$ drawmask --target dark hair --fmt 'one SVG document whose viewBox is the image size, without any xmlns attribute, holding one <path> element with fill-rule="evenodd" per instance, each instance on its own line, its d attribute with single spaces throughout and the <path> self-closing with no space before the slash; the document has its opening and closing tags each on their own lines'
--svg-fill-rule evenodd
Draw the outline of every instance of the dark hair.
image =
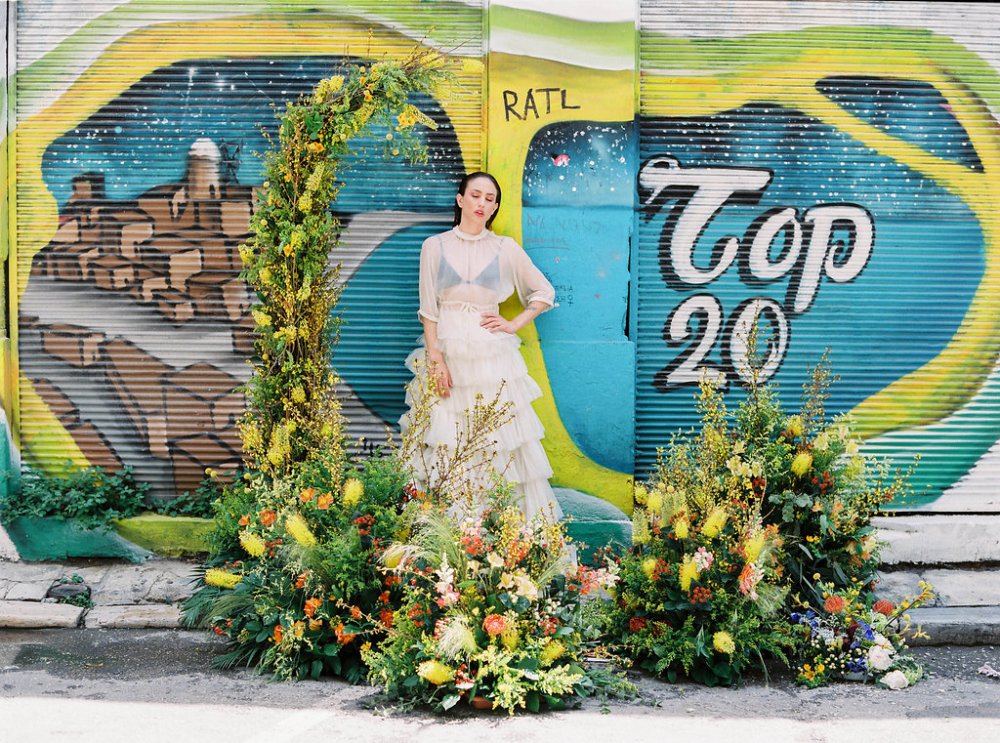
<svg viewBox="0 0 1000 743">
<path fill-rule="evenodd" d="M 502 192 L 499 184 L 495 177 L 488 173 L 480 171 L 476 171 L 465 175 L 460 182 L 456 193 L 464 195 L 471 180 L 481 177 L 484 177 L 490 180 L 496 188 L 496 208 L 485 224 L 486 228 L 490 228 L 499 210 L 502 196 Z M 453 225 L 458 226 L 461 221 L 461 210 L 456 201 L 454 209 L 454 220 Z"/>
</svg>

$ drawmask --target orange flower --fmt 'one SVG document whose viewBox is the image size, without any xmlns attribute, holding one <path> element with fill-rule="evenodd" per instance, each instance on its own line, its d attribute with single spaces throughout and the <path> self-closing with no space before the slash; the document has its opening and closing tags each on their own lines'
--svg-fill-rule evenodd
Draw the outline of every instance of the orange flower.
<svg viewBox="0 0 1000 743">
<path fill-rule="evenodd" d="M 307 617 L 314 618 L 315 613 L 322 605 L 323 601 L 319 598 L 310 598 L 305 602 L 304 611 Z"/>
<path fill-rule="evenodd" d="M 310 619 L 309 624 L 309 629 L 312 631 L 317 631 L 321 629 L 323 625 L 323 621 L 320 619 Z"/>
<path fill-rule="evenodd" d="M 506 620 L 502 615 L 493 613 L 486 616 L 483 622 L 483 629 L 492 637 L 496 637 L 502 634 L 507 628 L 507 624 Z"/>
<path fill-rule="evenodd" d="M 843 597 L 836 595 L 831 595 L 825 600 L 824 607 L 827 612 L 831 614 L 837 614 L 842 612 L 846 607 L 846 602 Z"/>
<path fill-rule="evenodd" d="M 260 520 L 263 526 L 268 527 L 272 526 L 277 519 L 277 514 L 272 509 L 265 509 L 260 514 Z"/>
<path fill-rule="evenodd" d="M 362 612 L 360 608 L 356 606 L 352 606 L 350 611 L 352 618 L 357 619 L 361 618 Z"/>
<path fill-rule="evenodd" d="M 876 612 L 889 617 L 895 609 L 894 604 L 890 601 L 886 599 L 880 599 L 873 604 L 872 609 Z"/>
<path fill-rule="evenodd" d="M 298 576 L 295 583 L 295 587 L 300 589 L 305 587 L 306 582 L 308 578 L 308 572 L 304 572 Z"/>
<path fill-rule="evenodd" d="M 243 527 L 248 525 L 250 520 L 248 515 L 243 515 L 239 520 L 238 525 L 239 523 L 239 526 Z"/>
<path fill-rule="evenodd" d="M 337 642 L 342 645 L 346 645 L 354 639 L 356 635 L 352 633 L 345 632 L 345 625 L 341 622 L 335 629 L 335 634 Z"/>
<path fill-rule="evenodd" d="M 316 493 L 316 488 L 306 488 L 301 491 L 300 496 L 300 501 L 303 503 L 307 503 L 315 497 Z"/>
<path fill-rule="evenodd" d="M 327 510 L 333 501 L 333 497 L 331 493 L 327 492 L 320 495 L 317 500 L 317 508 L 320 510 Z"/>
<path fill-rule="evenodd" d="M 394 614 L 389 608 L 384 608 L 380 613 L 380 621 L 383 626 L 388 629 L 392 627 L 394 620 Z"/>
<path fill-rule="evenodd" d="M 283 627 L 279 624 L 274 627 L 272 639 L 275 644 L 281 644 L 283 637 Z"/>
</svg>

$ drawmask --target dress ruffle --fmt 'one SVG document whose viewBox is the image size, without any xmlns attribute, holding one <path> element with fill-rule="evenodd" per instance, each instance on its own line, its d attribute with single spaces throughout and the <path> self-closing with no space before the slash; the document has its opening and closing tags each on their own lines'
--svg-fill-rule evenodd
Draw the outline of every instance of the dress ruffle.
<svg viewBox="0 0 1000 743">
<path fill-rule="evenodd" d="M 479 325 L 481 308 L 468 307 L 459 309 L 442 309 L 438 323 L 438 342 L 452 377 L 453 385 L 449 397 L 436 399 L 431 408 L 429 425 L 424 441 L 426 462 L 435 462 L 434 452 L 438 446 L 454 446 L 457 431 L 465 427 L 467 411 L 475 405 L 478 395 L 486 402 L 492 401 L 499 391 L 499 401 L 512 403 L 512 418 L 494 433 L 496 456 L 492 466 L 513 484 L 522 509 L 529 518 L 542 510 L 558 520 L 562 514 L 548 480 L 553 472 L 541 443 L 545 430 L 530 403 L 542 395 L 539 386 L 529 375 L 519 350 L 520 340 L 516 335 L 487 331 Z M 404 435 L 410 427 L 415 398 L 423 388 L 423 379 L 419 376 L 428 373 L 421 363 L 425 355 L 424 339 L 420 338 L 418 347 L 407 357 L 406 366 L 415 375 L 407 389 L 406 402 L 410 409 L 399 420 Z M 421 461 L 413 461 L 412 465 L 419 485 L 425 486 L 430 478 Z"/>
</svg>

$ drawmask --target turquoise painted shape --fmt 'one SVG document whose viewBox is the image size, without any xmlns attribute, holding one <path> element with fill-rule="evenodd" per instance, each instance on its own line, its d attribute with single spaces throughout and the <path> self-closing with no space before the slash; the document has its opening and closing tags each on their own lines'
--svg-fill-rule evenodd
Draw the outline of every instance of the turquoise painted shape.
<svg viewBox="0 0 1000 743">
<path fill-rule="evenodd" d="M 602 499 L 569 488 L 553 488 L 556 498 L 568 521 L 567 532 L 574 542 L 583 546 L 579 555 L 581 562 L 589 562 L 594 550 L 609 546 L 618 552 L 632 545 L 632 525 L 630 519 L 621 511 Z"/>
<path fill-rule="evenodd" d="M 38 517 L 24 516 L 3 524 L 23 561 L 59 561 L 72 558 L 120 558 L 136 564 L 153 557 L 152 553 L 124 539 L 113 531 L 83 528 L 78 522 L 57 517 Z"/>
</svg>

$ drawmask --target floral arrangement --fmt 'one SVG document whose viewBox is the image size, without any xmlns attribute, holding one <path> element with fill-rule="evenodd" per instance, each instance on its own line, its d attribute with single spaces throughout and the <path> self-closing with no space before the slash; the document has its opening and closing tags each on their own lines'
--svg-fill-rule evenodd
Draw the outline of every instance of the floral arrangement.
<svg viewBox="0 0 1000 743">
<path fill-rule="evenodd" d="M 329 210 L 341 185 L 352 140 L 379 125 L 387 128 L 386 155 L 419 160 L 427 156 L 413 129 L 419 124 L 435 129 L 435 122 L 406 101 L 410 93 L 428 93 L 446 77 L 435 52 L 417 51 L 401 62 L 386 59 L 369 65 L 352 65 L 318 84 L 311 96 L 286 106 L 279 129 L 279 140 L 265 156 L 265 179 L 250 222 L 251 236 L 239 251 L 244 264 L 243 276 L 256 293 L 260 304 L 253 310 L 257 334 L 253 373 L 246 386 L 247 410 L 240 424 L 247 469 L 277 478 L 290 472 L 299 464 L 340 445 L 339 405 L 334 392 L 336 378 L 329 365 L 339 326 L 332 312 L 340 293 L 339 268 L 328 261 L 329 252 L 336 247 L 339 224 Z"/>
<path fill-rule="evenodd" d="M 427 156 L 413 129 L 418 125 L 434 128 L 435 122 L 406 101 L 411 93 L 428 93 L 447 77 L 435 52 L 416 51 L 401 62 L 386 59 L 369 65 L 353 65 L 319 83 L 311 95 L 285 107 L 276 143 L 265 156 L 265 179 L 249 226 L 253 236 L 240 248 L 245 278 L 260 300 L 253 310 L 257 334 L 253 373 L 246 386 L 247 410 L 241 422 L 246 475 L 226 489 L 216 508 L 212 550 L 202 585 L 184 607 L 187 625 L 207 624 L 230 641 L 230 651 L 217 660 L 224 667 L 242 663 L 282 678 L 316 677 L 327 671 L 355 681 L 365 678 L 359 648 L 389 614 L 397 584 L 377 572 L 378 558 L 403 525 L 407 467 L 398 456 L 377 457 L 353 464 L 344 449 L 344 425 L 335 391 L 336 377 L 330 364 L 339 328 L 333 312 L 341 288 L 328 254 L 336 246 L 339 225 L 329 209 L 339 190 L 352 140 L 378 126 L 387 129 L 385 154 L 419 160 Z"/>
<path fill-rule="evenodd" d="M 561 709 L 594 691 L 595 681 L 582 664 L 582 650 L 589 631 L 582 620 L 582 599 L 592 592 L 611 589 L 617 581 L 614 564 L 596 569 L 575 565 L 570 556 L 564 526 L 540 516 L 528 523 L 520 509 L 511 504 L 503 486 L 498 486 L 482 512 L 461 519 L 427 503 L 410 540 L 390 547 L 383 557 L 385 569 L 403 583 L 402 604 L 393 617 L 386 641 L 365 651 L 372 681 L 384 687 L 391 699 L 426 705 L 442 713 L 461 705 L 504 710 L 511 714 L 518 710 Z"/>
<path fill-rule="evenodd" d="M 252 476 L 219 503 L 215 541 L 218 551 L 205 569 L 203 585 L 184 606 L 187 626 L 206 625 L 229 642 L 230 650 L 216 659 L 219 666 L 248 665 L 281 679 L 313 677 L 329 672 L 355 682 L 365 678 L 359 646 L 376 638 L 398 601 L 399 579 L 379 572 L 380 556 L 404 526 L 407 476 L 397 461 L 389 456 L 368 458 L 359 471 L 332 471 L 341 463 L 315 460 L 297 476 L 270 483 L 260 475 Z"/>
<path fill-rule="evenodd" d="M 883 687 L 898 690 L 916 683 L 923 675 L 923 668 L 906 650 L 905 635 L 922 636 L 920 629 L 912 630 L 908 610 L 924 605 L 934 597 L 933 588 L 921 580 L 919 594 L 905 599 L 897 606 L 887 599 L 877 599 L 858 582 L 846 589 L 838 589 L 831 584 L 819 583 L 824 599 L 821 610 L 806 609 L 792 614 L 791 619 L 800 629 L 802 639 L 797 679 L 798 683 L 811 687 L 821 686 L 833 679 L 872 681 Z"/>
<path fill-rule="evenodd" d="M 621 560 L 621 587 L 612 612 L 612 626 L 625 654 L 637 660 L 640 666 L 674 682 L 681 673 L 707 685 L 731 684 L 737 681 L 745 668 L 769 655 L 784 658 L 792 638 L 780 614 L 787 591 L 780 580 L 783 542 L 777 528 L 761 524 L 760 495 L 751 465 L 743 457 L 741 447 L 730 444 L 718 389 L 705 383 L 699 403 L 705 423 L 699 437 L 684 444 L 675 439 L 669 451 L 661 452 L 658 469 L 648 486 L 637 485 L 633 524 L 633 547 Z"/>
<path fill-rule="evenodd" d="M 622 561 L 622 591 L 612 616 L 625 651 L 649 669 L 673 679 L 681 671 L 704 683 L 732 683 L 751 660 L 763 661 L 769 655 L 783 661 L 801 635 L 792 636 L 787 617 L 800 604 L 820 605 L 831 591 L 858 590 L 859 600 L 871 603 L 881 555 L 872 520 L 884 504 L 908 494 L 910 472 L 890 473 L 886 466 L 863 456 L 848 417 L 826 418 L 825 405 L 833 379 L 826 355 L 810 372 L 799 413 L 785 414 L 759 360 L 756 322 L 747 330 L 745 362 L 740 370 L 743 398 L 734 414 L 727 410 L 722 389 L 714 378 L 702 378 L 699 390 L 700 431 L 675 436 L 661 453 L 648 487 L 637 488 L 633 525 L 633 548 Z"/>
</svg>

